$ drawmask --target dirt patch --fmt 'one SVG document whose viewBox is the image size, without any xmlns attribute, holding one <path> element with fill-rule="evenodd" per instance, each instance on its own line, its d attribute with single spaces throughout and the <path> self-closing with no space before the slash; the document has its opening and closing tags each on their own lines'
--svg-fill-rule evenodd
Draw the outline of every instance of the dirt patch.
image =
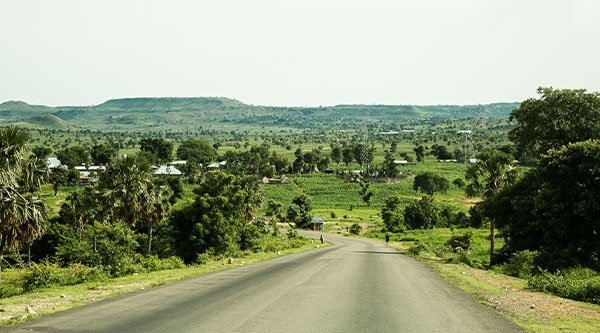
<svg viewBox="0 0 600 333">
<path fill-rule="evenodd" d="M 547 320 L 556 317 L 574 317 L 574 316 L 600 320 L 600 311 L 586 307 L 587 304 L 558 297 L 542 293 L 525 290 L 516 287 L 515 285 L 519 283 L 519 279 L 470 268 L 464 272 L 470 274 L 478 280 L 486 284 L 497 287 L 502 291 L 498 293 L 482 295 L 489 305 L 501 312 L 510 316 L 523 317 L 537 316 Z"/>
</svg>

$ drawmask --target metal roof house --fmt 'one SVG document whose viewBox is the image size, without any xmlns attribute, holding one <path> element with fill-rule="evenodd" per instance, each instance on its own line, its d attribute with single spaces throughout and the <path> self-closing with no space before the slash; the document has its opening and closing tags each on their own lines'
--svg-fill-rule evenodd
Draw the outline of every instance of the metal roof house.
<svg viewBox="0 0 600 333">
<path fill-rule="evenodd" d="M 311 230 L 318 231 L 322 231 L 324 223 L 324 222 L 323 218 L 317 217 L 313 217 L 311 221 L 310 226 Z"/>
<path fill-rule="evenodd" d="M 54 169 L 62 165 L 59 159 L 55 157 L 50 157 L 48 158 L 47 159 L 46 164 L 49 169 Z"/>
<path fill-rule="evenodd" d="M 153 172 L 154 175 L 174 175 L 178 176 L 182 175 L 182 172 L 173 166 L 169 166 L 163 165 Z"/>
</svg>

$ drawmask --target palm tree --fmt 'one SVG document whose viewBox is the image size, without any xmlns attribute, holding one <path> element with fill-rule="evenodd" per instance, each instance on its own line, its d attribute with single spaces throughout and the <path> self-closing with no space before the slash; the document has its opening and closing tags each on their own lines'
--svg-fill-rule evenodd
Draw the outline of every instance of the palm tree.
<svg viewBox="0 0 600 333">
<path fill-rule="evenodd" d="M 20 237 L 22 241 L 26 243 L 28 251 L 28 263 L 31 263 L 31 247 L 34 241 L 41 238 L 45 233 L 47 226 L 46 212 L 47 212 L 45 203 L 36 196 L 30 194 L 25 198 L 23 210 L 26 214 L 22 217 L 22 223 L 20 227 Z"/>
<path fill-rule="evenodd" d="M 512 156 L 497 150 L 485 150 L 477 155 L 477 162 L 466 170 L 466 179 L 471 180 L 471 184 L 467 186 L 467 195 L 483 195 L 484 200 L 492 197 L 503 188 L 515 182 L 517 174 L 515 169 L 512 165 Z M 495 252 L 494 241 L 495 223 L 492 219 L 490 222 L 490 265 L 492 265 L 493 259 Z"/>
<path fill-rule="evenodd" d="M 145 220 L 147 227 L 148 242 L 147 247 L 147 254 L 150 255 L 151 251 L 153 230 L 154 226 L 160 223 L 164 220 L 170 209 L 170 205 L 168 200 L 169 196 L 169 189 L 165 186 L 154 186 L 148 191 L 143 211 L 143 219 Z"/>
<path fill-rule="evenodd" d="M 152 185 L 152 177 L 147 166 L 134 156 L 127 156 L 113 161 L 102 175 L 99 181 L 99 185 L 101 190 L 101 203 L 105 208 L 106 212 L 110 214 L 112 218 L 116 218 L 134 226 L 142 215 L 145 208 L 150 189 Z"/>
<path fill-rule="evenodd" d="M 2 268 L 2 263 L 5 249 L 15 247 L 24 241 L 30 246 L 34 240 L 40 238 L 45 229 L 46 206 L 36 197 L 31 194 L 27 197 L 22 195 L 19 183 L 27 183 L 32 186 L 36 185 L 21 178 L 29 173 L 24 171 L 23 156 L 28 138 L 28 133 L 15 126 L 9 126 L 0 129 L 0 273 Z M 28 179 L 37 179 L 37 177 L 32 177 Z"/>
</svg>

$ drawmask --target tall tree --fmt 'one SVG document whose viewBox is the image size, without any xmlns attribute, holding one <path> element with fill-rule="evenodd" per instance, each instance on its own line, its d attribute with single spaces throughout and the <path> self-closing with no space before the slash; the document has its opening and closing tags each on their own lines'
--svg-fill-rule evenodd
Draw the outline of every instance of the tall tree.
<svg viewBox="0 0 600 333">
<path fill-rule="evenodd" d="M 418 145 L 420 146 L 414 148 L 413 150 L 415 153 L 417 162 L 424 162 L 425 150 L 425 149 L 422 145 Z"/>
<path fill-rule="evenodd" d="M 514 183 L 517 175 L 516 171 L 512 165 L 513 157 L 501 151 L 488 149 L 481 152 L 477 155 L 477 162 L 469 167 L 466 171 L 466 179 L 471 181 L 471 184 L 467 186 L 467 195 L 479 194 L 483 196 L 485 200 L 493 197 L 503 188 Z M 490 265 L 492 264 L 495 253 L 494 239 L 495 223 L 494 219 L 490 219 Z"/>
<path fill-rule="evenodd" d="M 596 92 L 589 93 L 585 90 L 572 90 L 566 89 L 562 90 L 550 88 L 539 88 L 537 93 L 541 96 L 537 99 L 532 98 L 523 101 L 518 109 L 513 110 L 510 116 L 510 121 L 516 121 L 516 127 L 509 132 L 510 139 L 520 148 L 526 149 L 539 155 L 545 153 L 552 148 L 558 148 L 569 143 L 600 138 L 600 93 Z"/>
<path fill-rule="evenodd" d="M 144 138 L 140 140 L 140 147 L 141 151 L 149 152 L 155 155 L 159 162 L 164 163 L 170 160 L 171 158 L 174 145 L 173 142 L 166 140 L 162 138 Z"/>
<path fill-rule="evenodd" d="M 152 187 L 152 177 L 147 166 L 143 165 L 133 156 L 128 156 L 114 160 L 101 175 L 99 181 L 99 187 L 101 191 L 101 199 L 103 204 L 112 217 L 134 226 L 143 214 L 151 185 Z"/>
<path fill-rule="evenodd" d="M 98 144 L 93 146 L 90 152 L 92 163 L 96 165 L 108 165 L 112 158 L 116 156 L 117 152 L 113 147 L 105 144 Z"/>
<path fill-rule="evenodd" d="M 336 166 L 339 166 L 339 164 L 342 159 L 342 151 L 341 147 L 337 146 L 334 146 L 331 151 L 330 156 L 331 154 L 331 158 L 336 164 Z"/>
<path fill-rule="evenodd" d="M 440 192 L 445 193 L 449 188 L 449 181 L 444 177 L 432 172 L 428 171 L 420 174 L 414 177 L 413 189 L 416 191 L 420 191 L 425 193 L 431 196 L 433 196 L 435 192 Z"/>
<path fill-rule="evenodd" d="M 192 138 L 186 140 L 181 143 L 177 150 L 177 156 L 181 159 L 196 163 L 205 164 L 209 163 L 215 160 L 217 156 L 217 152 L 215 148 L 205 140 L 201 139 L 196 139 Z"/>
<path fill-rule="evenodd" d="M 80 165 L 85 164 L 89 164 L 90 158 L 89 151 L 80 145 L 74 145 L 76 146 L 71 146 L 61 150 L 57 152 L 56 156 L 60 160 L 61 164 L 66 165 L 70 168 Z"/>
<path fill-rule="evenodd" d="M 15 247 L 24 242 L 29 245 L 43 234 L 45 229 L 46 205 L 33 194 L 23 195 L 20 191 L 19 183 L 24 183 L 21 178 L 24 173 L 23 169 L 24 165 L 23 156 L 29 136 L 26 131 L 14 126 L 9 126 L 0 129 L 0 273 L 5 249 Z"/>
</svg>

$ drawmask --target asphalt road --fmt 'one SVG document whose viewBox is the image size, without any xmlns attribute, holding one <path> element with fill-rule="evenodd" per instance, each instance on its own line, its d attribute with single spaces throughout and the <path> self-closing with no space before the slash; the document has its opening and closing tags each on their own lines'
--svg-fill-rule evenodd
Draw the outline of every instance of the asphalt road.
<svg viewBox="0 0 600 333">
<path fill-rule="evenodd" d="M 207 275 L 108 300 L 30 321 L 8 329 L 14 332 L 276 332 L 523 332 L 518 327 L 440 278 L 427 266 L 372 241 L 325 235 L 325 239 L 334 242 L 334 246 Z"/>
</svg>

